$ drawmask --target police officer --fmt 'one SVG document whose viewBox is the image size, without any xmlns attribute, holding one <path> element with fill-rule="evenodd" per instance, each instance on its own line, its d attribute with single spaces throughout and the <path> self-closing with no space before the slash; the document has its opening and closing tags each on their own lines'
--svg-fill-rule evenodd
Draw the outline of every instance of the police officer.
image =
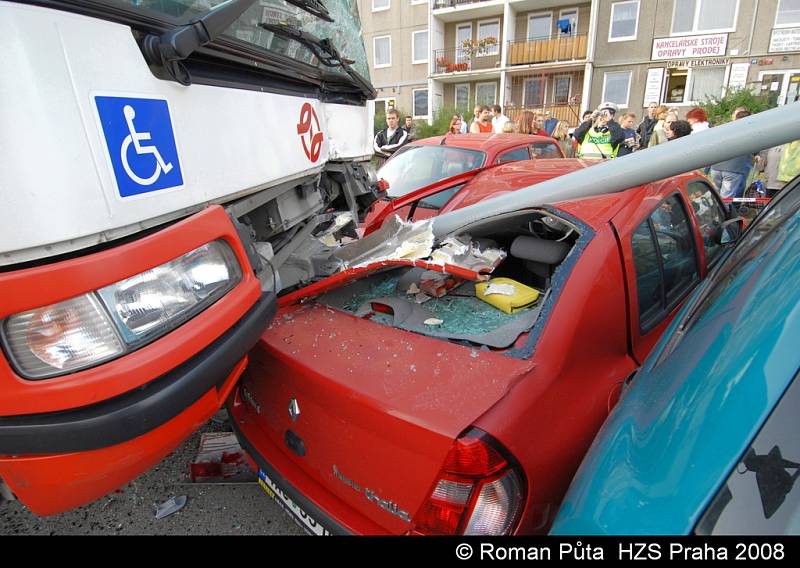
<svg viewBox="0 0 800 568">
<path fill-rule="evenodd" d="M 572 134 L 579 144 L 577 157 L 595 159 L 604 159 L 616 157 L 620 145 L 624 143 L 626 138 L 626 133 L 614 119 L 619 108 L 614 103 L 606 102 L 601 104 L 588 120 L 583 123 Z"/>
</svg>

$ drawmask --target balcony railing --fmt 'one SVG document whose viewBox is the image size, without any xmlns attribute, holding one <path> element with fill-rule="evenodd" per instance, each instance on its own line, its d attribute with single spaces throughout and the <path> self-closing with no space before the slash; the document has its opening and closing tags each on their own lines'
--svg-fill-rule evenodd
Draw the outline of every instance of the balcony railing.
<svg viewBox="0 0 800 568">
<path fill-rule="evenodd" d="M 500 45 L 494 45 L 487 48 L 473 52 L 461 48 L 457 49 L 435 50 L 433 54 L 435 64 L 434 69 L 435 74 L 475 71 L 495 69 L 500 67 L 501 60 Z"/>
<path fill-rule="evenodd" d="M 512 121 L 516 122 L 524 111 L 528 110 L 536 112 L 541 111 L 546 113 L 550 113 L 550 116 L 559 120 L 567 122 L 571 127 L 575 127 L 580 123 L 579 118 L 580 108 L 580 104 L 549 104 L 537 107 L 521 106 L 513 106 L 508 103 L 502 107 L 504 114 L 509 117 Z"/>
<path fill-rule="evenodd" d="M 433 10 L 439 9 L 456 7 L 462 5 L 473 4 L 488 1 L 486 0 L 434 0 Z"/>
<path fill-rule="evenodd" d="M 533 64 L 585 59 L 587 54 L 587 34 L 569 36 L 565 35 L 550 39 L 512 41 L 508 42 L 508 65 Z"/>
</svg>

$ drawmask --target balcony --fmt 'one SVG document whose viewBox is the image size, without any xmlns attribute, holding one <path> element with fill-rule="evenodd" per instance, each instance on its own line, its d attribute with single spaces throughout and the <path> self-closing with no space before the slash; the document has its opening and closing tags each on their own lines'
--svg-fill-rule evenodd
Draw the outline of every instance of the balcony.
<svg viewBox="0 0 800 568">
<path fill-rule="evenodd" d="M 464 5 L 480 3 L 487 1 L 488 0 L 435 0 L 433 6 L 433 10 L 448 8 L 452 8 Z"/>
<path fill-rule="evenodd" d="M 484 49 L 472 50 L 459 48 L 457 49 L 435 50 L 433 54 L 435 64 L 434 67 L 434 74 L 438 74 L 481 71 L 499 69 L 501 62 L 501 56 L 499 44 Z"/>
<path fill-rule="evenodd" d="M 508 41 L 508 65 L 539 64 L 586 59 L 588 38 L 586 34 L 566 36 L 566 35 L 551 39 Z"/>
</svg>

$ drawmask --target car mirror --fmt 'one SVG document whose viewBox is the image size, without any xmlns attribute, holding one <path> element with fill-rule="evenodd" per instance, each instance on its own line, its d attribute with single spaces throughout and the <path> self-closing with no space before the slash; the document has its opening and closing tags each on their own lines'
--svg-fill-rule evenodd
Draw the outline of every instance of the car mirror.
<svg viewBox="0 0 800 568">
<path fill-rule="evenodd" d="M 739 240 L 744 228 L 744 217 L 736 217 L 725 221 L 721 224 L 715 232 L 713 241 L 717 244 L 724 246 L 734 244 Z"/>
</svg>

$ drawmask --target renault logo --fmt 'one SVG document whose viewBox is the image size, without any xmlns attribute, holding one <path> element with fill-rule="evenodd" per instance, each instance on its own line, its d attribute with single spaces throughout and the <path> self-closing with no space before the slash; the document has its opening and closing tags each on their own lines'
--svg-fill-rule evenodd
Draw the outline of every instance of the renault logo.
<svg viewBox="0 0 800 568">
<path fill-rule="evenodd" d="M 296 422 L 300 414 L 300 409 L 296 399 L 292 398 L 290 402 L 288 409 L 289 415 L 292 421 L 292 422 Z"/>
</svg>

